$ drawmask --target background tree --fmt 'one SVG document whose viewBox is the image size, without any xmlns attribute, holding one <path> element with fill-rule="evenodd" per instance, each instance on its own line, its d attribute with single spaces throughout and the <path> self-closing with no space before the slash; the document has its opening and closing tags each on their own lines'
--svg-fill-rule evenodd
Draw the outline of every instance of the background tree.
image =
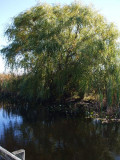
<svg viewBox="0 0 120 160">
<path fill-rule="evenodd" d="M 41 100 L 49 99 L 56 100 L 62 100 L 76 95 L 83 99 L 85 92 L 91 92 L 94 90 L 97 94 L 100 90 L 103 94 L 105 92 L 109 77 L 112 75 L 117 66 L 116 64 L 118 51 L 118 47 L 116 41 L 118 37 L 118 32 L 113 24 L 108 24 L 104 17 L 99 14 L 93 9 L 89 7 L 79 4 L 63 5 L 65 6 L 56 5 L 52 6 L 47 4 L 41 4 L 30 9 L 20 14 L 14 18 L 12 24 L 8 28 L 5 33 L 10 41 L 9 45 L 2 49 L 2 52 L 6 59 L 7 64 L 13 68 L 24 68 L 27 74 L 24 75 L 22 80 L 19 86 L 21 94 L 31 97 L 41 98 Z"/>
</svg>

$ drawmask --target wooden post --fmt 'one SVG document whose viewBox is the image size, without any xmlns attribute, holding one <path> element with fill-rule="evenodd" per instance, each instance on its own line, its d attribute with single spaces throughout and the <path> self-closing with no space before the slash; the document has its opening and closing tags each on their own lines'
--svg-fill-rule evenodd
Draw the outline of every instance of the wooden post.
<svg viewBox="0 0 120 160">
<path fill-rule="evenodd" d="M 22 150 L 16 151 L 12 153 L 11 153 L 5 149 L 0 146 L 0 156 L 5 160 L 25 160 L 25 150 Z"/>
</svg>

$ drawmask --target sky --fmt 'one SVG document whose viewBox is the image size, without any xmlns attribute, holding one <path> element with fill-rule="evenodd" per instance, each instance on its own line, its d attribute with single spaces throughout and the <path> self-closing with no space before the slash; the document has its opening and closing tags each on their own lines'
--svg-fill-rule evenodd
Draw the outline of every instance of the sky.
<svg viewBox="0 0 120 160">
<path fill-rule="evenodd" d="M 51 4 L 57 4 L 55 3 L 64 4 L 69 4 L 75 1 L 80 1 L 78 0 L 0 0 L 0 49 L 8 43 L 6 37 L 5 39 L 4 34 L 5 30 L 7 27 L 11 22 L 12 18 L 13 18 L 19 14 L 19 13 L 24 11 L 36 5 L 41 2 L 43 2 Z M 105 17 L 108 21 L 109 22 L 114 22 L 114 23 L 120 31 L 120 0 L 80 0 L 81 3 L 88 5 L 92 4 L 94 8 Z M 5 63 L 1 55 L 0 56 L 0 73 L 7 72 L 9 71 L 7 70 L 5 70 Z"/>
</svg>

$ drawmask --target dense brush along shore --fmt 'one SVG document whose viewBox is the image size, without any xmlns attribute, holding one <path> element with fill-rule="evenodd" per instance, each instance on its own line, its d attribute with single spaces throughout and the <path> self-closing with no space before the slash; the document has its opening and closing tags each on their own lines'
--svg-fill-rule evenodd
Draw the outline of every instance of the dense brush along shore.
<svg viewBox="0 0 120 160">
<path fill-rule="evenodd" d="M 55 103 L 48 101 L 43 102 L 39 101 L 29 101 L 21 96 L 17 95 L 18 94 L 2 93 L 0 96 L 0 101 L 3 102 L 8 103 L 8 107 L 9 109 L 9 104 L 13 104 L 13 106 L 16 104 L 21 106 L 21 104 L 27 104 L 27 106 L 42 106 L 42 108 L 44 108 L 46 112 L 48 112 L 54 116 L 58 115 L 61 116 L 74 117 L 78 117 L 90 119 L 95 119 L 96 121 L 100 121 L 104 124 L 105 123 L 116 123 L 120 122 L 120 108 L 118 107 L 113 107 L 101 106 L 100 102 L 99 102 L 95 100 L 84 100 L 74 99 L 60 103 L 61 102 L 53 102 Z M 36 108 L 33 109 L 36 110 Z"/>
</svg>

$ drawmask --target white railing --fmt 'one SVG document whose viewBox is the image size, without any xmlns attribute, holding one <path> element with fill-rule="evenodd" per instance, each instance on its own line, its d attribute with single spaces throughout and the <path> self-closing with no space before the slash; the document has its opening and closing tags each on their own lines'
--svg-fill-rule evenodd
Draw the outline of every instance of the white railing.
<svg viewBox="0 0 120 160">
<path fill-rule="evenodd" d="M 7 160 L 25 160 L 25 150 L 21 149 L 22 150 L 15 151 L 11 153 L 5 149 L 0 146 L 0 157 L 2 157 L 2 159 Z"/>
</svg>

